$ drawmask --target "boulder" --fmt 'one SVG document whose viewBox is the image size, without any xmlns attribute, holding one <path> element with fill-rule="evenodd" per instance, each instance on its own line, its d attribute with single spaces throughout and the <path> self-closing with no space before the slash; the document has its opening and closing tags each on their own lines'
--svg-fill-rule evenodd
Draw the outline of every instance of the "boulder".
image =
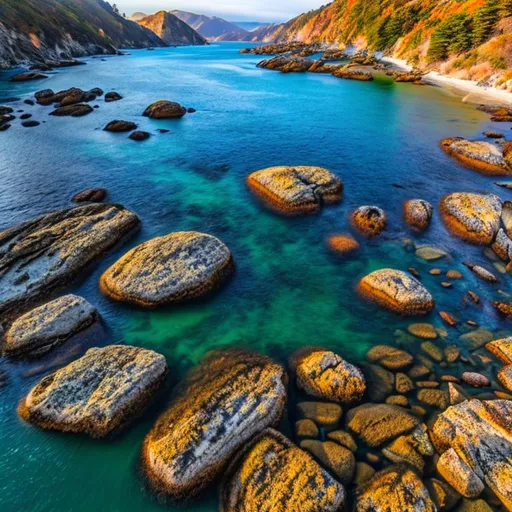
<svg viewBox="0 0 512 512">
<path fill-rule="evenodd" d="M 293 215 L 316 212 L 325 204 L 335 203 L 341 200 L 343 191 L 343 184 L 337 176 L 328 170 L 319 167 L 289 166 L 280 166 L 257 171 L 248 176 L 247 183 L 249 187 L 268 207 L 282 214 Z"/>
<path fill-rule="evenodd" d="M 479 278 L 490 283 L 496 283 L 498 280 L 494 274 L 481 266 L 473 264 L 469 262 L 464 262 L 465 266 L 467 267 Z"/>
<path fill-rule="evenodd" d="M 410 226 L 419 231 L 424 231 L 429 225 L 431 221 L 433 213 L 433 207 L 429 202 L 419 199 L 409 200 L 404 203 L 404 215 L 406 223 Z"/>
<path fill-rule="evenodd" d="M 417 394 L 417 399 L 421 402 L 429 406 L 437 408 L 443 410 L 447 408 L 450 403 L 450 398 L 448 392 L 438 389 L 430 389 L 420 389 Z"/>
<path fill-rule="evenodd" d="M 78 203 L 85 202 L 100 202 L 104 200 L 107 194 L 107 190 L 102 188 L 98 188 L 94 189 L 87 189 L 77 194 L 72 198 L 72 202 Z"/>
<path fill-rule="evenodd" d="M 390 370 L 398 370 L 411 365 L 414 359 L 412 355 L 405 351 L 391 346 L 383 345 L 376 345 L 369 350 L 366 355 L 367 360 L 372 363 L 377 363 Z"/>
<path fill-rule="evenodd" d="M 186 108 L 175 102 L 161 100 L 154 103 L 145 109 L 143 116 L 148 117 L 155 119 L 172 119 L 181 118 L 187 113 Z"/>
<path fill-rule="evenodd" d="M 502 204 L 500 199 L 496 196 L 492 194 L 454 193 L 444 197 L 441 201 L 441 211 L 444 222 L 448 229 L 455 235 L 469 243 L 485 245 L 490 245 L 493 241 L 500 227 L 500 218 L 502 211 Z"/>
<path fill-rule="evenodd" d="M 264 511 L 281 512 L 297 511 L 306 512 L 337 512 L 342 509 L 345 501 L 345 489 L 305 451 L 297 447 L 277 431 L 268 429 L 255 439 L 247 448 L 231 465 L 221 487 L 220 512 L 260 512 Z"/>
<path fill-rule="evenodd" d="M 461 497 L 453 488 L 443 481 L 435 478 L 430 478 L 426 483 L 430 494 L 439 511 L 448 511 L 454 508 Z"/>
<path fill-rule="evenodd" d="M 0 124 L 0 132 L 4 132 L 11 128 L 12 125 L 11 124 L 6 122 L 7 123 L 4 123 Z"/>
<path fill-rule="evenodd" d="M 28 121 L 24 121 L 20 124 L 24 127 L 29 128 L 36 127 L 40 125 L 40 122 L 34 120 L 30 120 Z"/>
<path fill-rule="evenodd" d="M 447 257 L 448 253 L 442 249 L 426 245 L 418 246 L 418 247 L 415 253 L 417 257 L 426 261 L 435 261 Z"/>
<path fill-rule="evenodd" d="M 359 250 L 360 246 L 359 242 L 349 235 L 334 235 L 328 238 L 327 243 L 328 248 L 334 253 L 341 255 L 345 255 L 350 254 Z"/>
<path fill-rule="evenodd" d="M 512 509 L 512 488 L 510 484 L 512 471 L 512 431 L 511 427 L 512 409 L 512 401 L 506 400 L 483 401 L 475 399 L 465 401 L 449 408 L 439 415 L 431 430 L 431 437 L 436 449 L 441 456 L 437 464 L 437 469 L 450 485 L 461 494 L 469 498 L 477 497 L 487 487 L 498 497 L 507 509 Z"/>
<path fill-rule="evenodd" d="M 72 295 L 67 295 L 45 304 L 25 314 L 14 321 L 4 336 L 4 352 L 9 355 L 21 355 L 40 356 L 51 350 L 55 346 L 62 343 L 75 334 L 85 329 L 97 320 L 98 314 L 95 308 L 83 298 Z"/>
<path fill-rule="evenodd" d="M 14 112 L 13 108 L 5 106 L 0 106 L 0 116 L 11 114 Z"/>
<path fill-rule="evenodd" d="M 380 365 L 369 364 L 363 366 L 364 373 L 367 381 L 368 389 L 368 394 L 371 400 L 377 402 L 382 401 L 393 392 L 395 384 L 395 375 L 391 372 L 381 367 Z"/>
<path fill-rule="evenodd" d="M 138 127 L 135 123 L 121 120 L 115 120 L 108 123 L 103 130 L 110 132 L 129 132 L 134 130 Z"/>
<path fill-rule="evenodd" d="M 425 485 L 415 471 L 407 465 L 393 465 L 378 472 L 365 484 L 358 488 L 356 500 L 355 512 L 435 512 L 436 508 Z"/>
<path fill-rule="evenodd" d="M 143 131 L 133 131 L 129 136 L 130 139 L 136 141 L 143 141 L 147 140 L 150 136 L 150 133 Z"/>
<path fill-rule="evenodd" d="M 100 289 L 112 299 L 148 308 L 182 302 L 203 297 L 223 284 L 234 268 L 232 256 L 227 246 L 214 236 L 196 232 L 176 232 L 168 235 L 152 239 L 132 249 L 106 271 L 100 278 Z"/>
<path fill-rule="evenodd" d="M 433 340 L 438 338 L 438 333 L 436 329 L 432 324 L 424 323 L 416 323 L 408 326 L 408 331 L 415 336 L 422 339 Z"/>
<path fill-rule="evenodd" d="M 317 66 L 313 60 L 304 57 L 293 55 L 279 55 L 269 59 L 264 60 L 256 64 L 258 68 L 280 71 L 284 73 L 299 72 L 306 72 L 313 68 L 313 71 L 318 71 Z"/>
<path fill-rule="evenodd" d="M 280 421 L 286 402 L 286 375 L 284 369 L 265 356 L 237 350 L 227 350 L 210 354 L 196 367 L 189 374 L 177 389 L 175 397 L 168 410 L 162 414 L 145 439 L 142 454 L 144 470 L 155 489 L 176 498 L 185 498 L 196 494 L 217 476 L 224 466 L 257 434 Z"/>
<path fill-rule="evenodd" d="M 39 302 L 54 290 L 63 288 L 79 277 L 93 263 L 102 257 L 119 242 L 138 228 L 140 223 L 136 215 L 119 205 L 99 204 L 91 204 L 48 213 L 0 233 L 0 303 L 0 317 L 5 318 L 12 315 L 19 315 L 28 309 L 32 303 Z"/>
<path fill-rule="evenodd" d="M 357 444 L 351 434 L 347 432 L 340 430 L 335 431 L 327 433 L 327 438 L 346 448 L 347 448 L 353 452 L 357 452 Z"/>
<path fill-rule="evenodd" d="M 512 317 L 512 302 L 494 301 L 493 304 L 494 308 L 502 315 L 509 318 Z"/>
<path fill-rule="evenodd" d="M 112 91 L 107 93 L 106 93 L 104 98 L 105 102 L 114 102 L 123 99 L 123 97 L 118 93 L 114 91 Z"/>
<path fill-rule="evenodd" d="M 290 358 L 290 366 L 296 375 L 298 387 L 304 390 L 308 395 L 330 401 L 345 403 L 357 402 L 361 400 L 366 389 L 365 377 L 360 369 L 346 361 L 338 355 L 330 351 L 312 348 L 306 348 L 294 353 Z"/>
<path fill-rule="evenodd" d="M 461 378 L 462 382 L 472 387 L 478 388 L 491 386 L 491 384 L 489 380 L 486 376 L 479 373 L 473 372 L 464 372 Z"/>
<path fill-rule="evenodd" d="M 295 433 L 298 438 L 310 438 L 317 439 L 319 436 L 319 430 L 316 424 L 312 420 L 308 419 L 303 419 L 295 422 Z"/>
<path fill-rule="evenodd" d="M 28 72 L 23 72 L 15 75 L 10 78 L 11 83 L 12 82 L 21 82 L 39 80 L 48 78 L 48 76 L 36 71 L 32 71 Z"/>
<path fill-rule="evenodd" d="M 354 69 L 347 66 L 343 66 L 337 69 L 331 74 L 338 78 L 354 80 L 361 81 L 373 81 L 374 79 L 372 73 L 359 69 Z"/>
<path fill-rule="evenodd" d="M 492 245 L 492 248 L 495 254 L 501 259 L 506 262 L 509 262 L 512 258 L 512 241 L 506 233 L 504 229 L 500 228 Z"/>
<path fill-rule="evenodd" d="M 92 113 L 94 109 L 90 106 L 82 103 L 72 104 L 73 105 L 62 106 L 57 108 L 48 115 L 60 117 L 68 116 L 75 117 L 81 117 Z"/>
<path fill-rule="evenodd" d="M 325 429 L 331 431 L 336 428 L 337 428 L 342 417 L 342 409 L 338 404 L 321 402 L 311 402 L 301 402 L 297 404 L 297 410 L 299 417 L 311 420 Z"/>
<path fill-rule="evenodd" d="M 487 141 L 470 141 L 457 137 L 445 139 L 441 141 L 441 147 L 449 154 L 471 169 L 487 174 L 496 175 L 507 175 L 512 174 L 512 169 L 507 162 L 504 157 L 501 149 Z"/>
<path fill-rule="evenodd" d="M 507 391 L 512 393 L 512 365 L 507 365 L 500 369 L 497 374 L 497 378 L 500 383 Z"/>
<path fill-rule="evenodd" d="M 84 356 L 52 374 L 43 378 L 20 403 L 18 411 L 25 420 L 42 428 L 68 432 L 83 433 L 98 438 L 107 436 L 121 427 L 130 419 L 139 414 L 152 397 L 164 379 L 168 369 L 164 357 L 152 351 L 136 347 L 126 346 L 109 346 L 88 350 Z"/>
<path fill-rule="evenodd" d="M 507 365 L 512 364 L 512 336 L 507 338 L 501 339 L 488 342 L 484 347 L 502 362 Z"/>
<path fill-rule="evenodd" d="M 386 227 L 387 223 L 386 213 L 381 209 L 375 206 L 361 206 L 354 211 L 351 216 L 352 225 L 361 233 L 367 236 L 371 237 L 379 235 Z"/>
<path fill-rule="evenodd" d="M 417 280 L 408 274 L 399 270 L 389 269 L 382 269 L 373 272 L 362 279 L 359 283 L 358 290 L 361 295 L 385 308 L 397 313 L 410 316 L 417 315 L 425 315 L 431 312 L 435 305 L 434 299 L 428 290 Z"/>
</svg>

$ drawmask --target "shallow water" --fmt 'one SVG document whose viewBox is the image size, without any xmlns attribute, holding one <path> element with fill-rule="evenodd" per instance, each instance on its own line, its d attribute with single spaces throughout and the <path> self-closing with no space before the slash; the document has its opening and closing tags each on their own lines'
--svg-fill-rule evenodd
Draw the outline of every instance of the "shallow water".
<svg viewBox="0 0 512 512">
<path fill-rule="evenodd" d="M 489 298 L 509 288 L 506 277 L 496 288 L 481 283 L 464 270 L 466 278 L 447 291 L 440 286 L 441 279 L 427 274 L 431 267 L 462 269 L 463 259 L 487 263 L 480 249 L 461 244 L 446 232 L 437 214 L 428 232 L 417 237 L 402 225 L 402 200 L 421 197 L 436 204 L 444 194 L 454 191 L 492 191 L 509 200 L 511 193 L 495 186 L 491 178 L 466 170 L 443 153 L 437 143 L 447 135 L 481 139 L 484 129 L 510 130 L 510 125 L 493 125 L 483 113 L 440 89 L 395 83 L 383 76 L 369 84 L 313 74 L 282 74 L 255 68 L 260 57 L 237 54 L 241 44 L 226 43 L 203 47 L 133 51 L 130 56 L 87 59 L 87 66 L 56 71 L 45 82 L 18 84 L 6 82 L 10 73 L 0 74 L 0 105 L 10 98 L 21 98 L 15 104 L 46 124 L 27 130 L 18 123 L 0 137 L 0 230 L 51 209 L 69 206 L 71 196 L 88 187 L 106 187 L 111 201 L 121 203 L 141 216 L 142 232 L 104 259 L 73 291 L 98 306 L 104 324 L 69 343 L 41 363 L 0 362 L 10 381 L 0 392 L 0 499 L 3 511 L 98 510 L 176 510 L 147 491 L 139 474 L 139 456 L 142 439 L 166 402 L 167 388 L 143 418 L 114 441 L 93 441 L 81 436 L 44 432 L 26 424 L 16 416 L 16 403 L 41 376 L 93 346 L 120 341 L 150 348 L 164 354 L 172 370 L 168 388 L 209 349 L 240 345 L 266 353 L 283 362 L 295 348 L 313 344 L 330 347 L 353 361 L 359 361 L 373 344 L 395 344 L 394 331 L 412 323 L 363 302 L 353 291 L 359 279 L 372 270 L 388 266 L 404 270 L 413 265 L 425 275 L 423 281 L 436 298 L 439 307 L 497 332 L 508 328 L 489 308 L 463 311 L 461 299 L 467 288 Z M 98 276 L 125 251 L 141 241 L 176 230 L 199 230 L 219 236 L 232 250 L 237 270 L 231 282 L 211 299 L 195 305 L 145 313 L 110 302 L 98 293 Z M 320 214 L 296 219 L 283 218 L 265 210 L 245 187 L 245 176 L 255 170 L 279 164 L 320 165 L 335 171 L 345 183 L 345 199 L 338 205 L 325 208 Z M 86 118 L 71 119 L 48 117 L 49 107 L 27 107 L 20 101 L 42 87 L 58 90 L 74 86 L 119 91 L 125 98 L 117 103 L 96 102 L 101 107 Z M 357 259 L 341 260 L 330 255 L 324 245 L 325 236 L 349 230 L 347 218 L 353 208 L 362 204 L 376 204 L 387 211 L 391 227 L 379 240 L 364 242 Z M 153 121 L 140 116 L 146 106 L 159 99 L 171 99 L 198 110 L 179 121 Z M 103 126 L 113 119 L 133 120 L 154 135 L 144 143 L 132 142 L 126 135 L 102 132 Z M 453 256 L 434 264 L 423 263 L 399 240 L 405 237 L 446 249 Z M 193 511 L 217 510 L 214 493 L 182 508 Z M 451 329 L 448 339 L 456 343 L 460 333 Z M 436 312 L 426 320 L 442 326 Z M 158 128 L 170 129 L 170 134 L 157 133 Z"/>
</svg>

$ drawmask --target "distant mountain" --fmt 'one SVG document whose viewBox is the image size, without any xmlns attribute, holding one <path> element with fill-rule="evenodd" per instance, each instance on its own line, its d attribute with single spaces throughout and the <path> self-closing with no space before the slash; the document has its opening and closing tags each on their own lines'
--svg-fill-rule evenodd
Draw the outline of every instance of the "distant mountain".
<svg viewBox="0 0 512 512">
<path fill-rule="evenodd" d="M 254 30 L 247 35 L 244 39 L 244 41 L 251 42 L 273 42 L 279 39 L 283 32 L 285 32 L 287 25 L 283 23 L 284 24 L 273 24 L 263 25 Z"/>
<path fill-rule="evenodd" d="M 144 18 L 145 18 L 149 15 L 148 14 L 141 12 L 135 12 L 128 18 L 131 20 L 137 22 Z"/>
<path fill-rule="evenodd" d="M 184 11 L 175 10 L 171 13 L 192 27 L 204 37 L 210 40 L 223 41 L 240 41 L 245 39 L 249 34 L 249 32 L 235 24 L 218 17 L 210 17 L 205 15 L 201 15 Z"/>
<path fill-rule="evenodd" d="M 168 45 L 203 45 L 208 44 L 205 38 L 203 37 L 190 26 L 171 13 L 165 11 L 161 11 L 153 15 L 148 16 L 138 21 L 139 24 L 153 32 Z"/>
<path fill-rule="evenodd" d="M 152 32 L 132 21 L 125 19 L 106 2 L 102 0 L 0 0 L 0 68 L 8 68 L 24 62 L 39 62 L 47 60 L 56 60 L 102 53 L 116 53 L 118 48 L 161 46 L 165 46 L 164 42 Z"/>
<path fill-rule="evenodd" d="M 234 21 L 233 24 L 249 32 L 251 32 L 264 25 L 268 25 L 268 23 L 258 22 L 238 22 Z"/>
</svg>

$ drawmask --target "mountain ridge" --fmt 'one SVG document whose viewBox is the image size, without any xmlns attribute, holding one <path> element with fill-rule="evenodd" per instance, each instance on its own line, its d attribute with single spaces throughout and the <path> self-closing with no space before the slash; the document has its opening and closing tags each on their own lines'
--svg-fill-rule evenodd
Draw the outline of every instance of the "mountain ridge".
<svg viewBox="0 0 512 512">
<path fill-rule="evenodd" d="M 168 45 L 203 45 L 208 44 L 207 40 L 189 25 L 171 13 L 163 10 L 143 18 L 138 21 L 139 24 L 153 32 Z"/>
</svg>

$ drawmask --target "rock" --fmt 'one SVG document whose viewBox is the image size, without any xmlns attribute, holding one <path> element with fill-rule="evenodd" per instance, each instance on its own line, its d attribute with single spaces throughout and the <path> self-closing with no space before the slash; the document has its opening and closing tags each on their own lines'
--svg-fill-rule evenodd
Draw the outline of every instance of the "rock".
<svg viewBox="0 0 512 512">
<path fill-rule="evenodd" d="M 477 350 L 493 340 L 494 336 L 492 332 L 482 328 L 478 329 L 470 332 L 463 335 L 459 338 L 467 347 L 471 351 Z"/>
<path fill-rule="evenodd" d="M 358 486 L 362 485 L 369 481 L 375 474 L 375 470 L 368 464 L 364 462 L 356 462 L 356 468 L 354 478 L 354 483 Z"/>
<path fill-rule="evenodd" d="M 491 341 L 485 345 L 486 349 L 502 362 L 507 365 L 512 364 L 512 337 Z"/>
<path fill-rule="evenodd" d="M 419 388 L 428 388 L 430 389 L 437 388 L 440 386 L 439 382 L 428 380 L 430 381 L 418 381 L 416 382 L 416 386 Z"/>
<path fill-rule="evenodd" d="M 415 336 L 422 339 L 437 339 L 438 334 L 435 328 L 432 324 L 424 323 L 415 323 L 417 324 L 412 324 L 408 326 L 408 331 Z"/>
<path fill-rule="evenodd" d="M 302 402 L 297 404 L 297 408 L 299 416 L 313 421 L 317 424 L 324 428 L 332 430 L 338 426 L 342 416 L 342 409 L 338 404 L 319 402 Z"/>
<path fill-rule="evenodd" d="M 506 161 L 501 150 L 491 143 L 484 141 L 470 141 L 457 137 L 441 140 L 441 147 L 449 154 L 473 170 L 492 175 L 505 175 L 512 174 L 512 170 Z"/>
<path fill-rule="evenodd" d="M 355 433 L 370 447 L 377 447 L 415 429 L 419 424 L 419 420 L 407 410 L 400 407 L 386 404 L 381 404 L 367 403 L 350 410 L 347 414 L 347 425 L 350 430 Z"/>
<path fill-rule="evenodd" d="M 48 78 L 48 76 L 38 72 L 32 71 L 30 72 L 25 72 L 17 74 L 11 77 L 10 80 L 12 82 L 19 82 L 39 80 L 46 79 Z"/>
<path fill-rule="evenodd" d="M 483 133 L 487 138 L 496 139 L 500 139 L 505 138 L 504 134 L 494 131 L 487 131 Z"/>
<path fill-rule="evenodd" d="M 323 442 L 314 440 L 305 440 L 301 442 L 300 447 L 313 455 L 321 464 L 326 469 L 339 481 L 345 485 L 349 485 L 353 478 L 355 470 L 355 458 L 353 452 L 332 441 Z"/>
<path fill-rule="evenodd" d="M 396 373 L 396 381 L 395 383 L 396 391 L 401 394 L 406 394 L 412 390 L 413 390 L 415 386 L 413 382 L 410 377 L 403 373 Z"/>
<path fill-rule="evenodd" d="M 371 237 L 379 235 L 386 227 L 387 223 L 386 213 L 381 209 L 375 206 L 361 206 L 354 211 L 351 217 L 352 225 L 361 233 L 367 236 Z"/>
<path fill-rule="evenodd" d="M 491 115 L 491 121 L 498 122 L 512 122 L 512 112 L 510 108 L 506 106 L 498 106 L 480 105 L 476 108 L 483 112 L 487 113 Z"/>
<path fill-rule="evenodd" d="M 220 512 L 259 512 L 263 511 L 284 512 L 295 510 L 303 512 L 337 512 L 343 508 L 345 497 L 344 488 L 305 451 L 295 446 L 279 432 L 269 429 L 252 441 L 243 454 L 232 463 L 222 484 L 220 498 Z"/>
<path fill-rule="evenodd" d="M 413 357 L 405 351 L 391 346 L 383 345 L 377 345 L 368 351 L 366 355 L 367 360 L 372 363 L 376 363 L 390 370 L 398 370 L 408 366 L 413 362 Z"/>
<path fill-rule="evenodd" d="M 191 107 L 187 108 L 187 113 L 195 113 L 198 111 L 194 108 Z"/>
<path fill-rule="evenodd" d="M 147 132 L 143 131 L 135 131 L 130 134 L 129 138 L 132 140 L 137 141 L 143 141 L 147 140 L 150 136 L 151 135 Z"/>
<path fill-rule="evenodd" d="M 39 302 L 54 290 L 63 288 L 75 280 L 94 262 L 104 256 L 106 252 L 139 227 L 139 220 L 136 215 L 119 205 L 92 204 L 57 211 L 43 215 L 0 233 L 0 267 L 2 271 L 0 278 L 0 316 L 5 318 L 13 314 L 19 315 L 28 309 L 33 302 Z"/>
<path fill-rule="evenodd" d="M 508 236 L 504 230 L 500 228 L 492 245 L 492 249 L 497 256 L 501 259 L 506 262 L 510 261 L 512 258 L 512 240 Z"/>
<path fill-rule="evenodd" d="M 464 372 L 461 378 L 464 383 L 476 388 L 487 387 L 491 385 L 489 379 L 485 376 L 481 374 L 474 372 Z"/>
<path fill-rule="evenodd" d="M 148 117 L 155 119 L 171 119 L 182 118 L 186 113 L 186 108 L 175 102 L 161 100 L 154 103 L 145 109 L 143 116 Z"/>
<path fill-rule="evenodd" d="M 176 232 L 168 235 L 152 239 L 132 249 L 106 271 L 100 278 L 100 289 L 112 299 L 149 308 L 182 302 L 203 297 L 223 284 L 233 269 L 233 260 L 229 249 L 218 239 L 211 235 L 195 232 Z"/>
<path fill-rule="evenodd" d="M 496 283 L 498 280 L 495 275 L 486 269 L 481 266 L 473 264 L 469 262 L 463 263 L 479 278 L 490 283 Z"/>
<path fill-rule="evenodd" d="M 512 317 L 512 303 L 509 302 L 495 301 L 493 303 L 494 308 L 502 315 L 506 317 Z"/>
<path fill-rule="evenodd" d="M 99 97 L 103 96 L 104 92 L 101 88 L 94 88 L 89 91 L 93 96 Z"/>
<path fill-rule="evenodd" d="M 446 409 L 449 405 L 449 397 L 446 391 L 437 389 L 422 389 L 417 392 L 417 397 L 419 401 L 429 406 L 438 408 L 442 410 Z"/>
<path fill-rule="evenodd" d="M 444 197 L 441 201 L 441 213 L 446 226 L 453 234 L 466 241 L 474 244 L 489 245 L 492 243 L 500 227 L 500 218 L 502 211 L 502 206 L 501 201 L 497 196 L 490 194 L 456 193 Z"/>
<path fill-rule="evenodd" d="M 30 121 L 25 121 L 21 123 L 22 126 L 28 128 L 36 127 L 40 125 L 40 122 L 32 120 L 28 120 Z"/>
<path fill-rule="evenodd" d="M 315 65 L 316 63 L 310 59 L 299 56 L 291 55 L 280 55 L 269 59 L 263 60 L 256 65 L 259 68 L 280 71 L 283 73 L 299 72 L 306 72 L 312 69 L 312 71 L 319 71 Z"/>
<path fill-rule="evenodd" d="M 4 132 L 11 128 L 12 125 L 9 123 L 2 123 L 4 124 L 0 124 L 0 132 Z"/>
<path fill-rule="evenodd" d="M 424 377 L 430 374 L 431 370 L 427 366 L 423 365 L 416 365 L 411 368 L 408 372 L 408 376 L 412 379 L 416 379 Z"/>
<path fill-rule="evenodd" d="M 377 402 L 382 401 L 393 392 L 395 383 L 395 375 L 387 370 L 378 365 L 369 364 L 364 366 L 364 373 L 366 378 L 368 389 L 368 394 L 371 400 Z"/>
<path fill-rule="evenodd" d="M 498 181 L 500 182 L 495 182 L 495 186 L 496 185 L 503 188 L 510 190 L 512 189 L 512 182 L 504 181 Z"/>
<path fill-rule="evenodd" d="M 33 115 L 29 113 L 25 113 L 20 116 L 20 119 L 23 120 L 30 119 L 32 116 Z"/>
<path fill-rule="evenodd" d="M 360 248 L 360 244 L 352 236 L 348 235 L 334 235 L 328 238 L 327 243 L 328 248 L 333 252 L 340 255 L 344 255 L 352 253 L 358 251 Z"/>
<path fill-rule="evenodd" d="M 444 353 L 446 360 L 449 364 L 451 364 L 458 360 L 458 359 L 460 355 L 460 350 L 457 346 L 451 345 L 453 346 L 449 346 L 444 349 Z"/>
<path fill-rule="evenodd" d="M 97 188 L 95 189 L 88 189 L 81 192 L 77 194 L 72 198 L 72 202 L 78 203 L 85 202 L 100 202 L 104 200 L 107 194 L 107 190 L 102 188 Z"/>
<path fill-rule="evenodd" d="M 457 280 L 463 278 L 463 274 L 461 272 L 454 270 L 450 270 L 446 272 L 446 277 L 449 279 Z"/>
<path fill-rule="evenodd" d="M 347 448 L 353 452 L 357 452 L 357 445 L 353 437 L 349 433 L 344 431 L 339 430 L 337 431 L 331 432 L 327 434 L 327 438 Z"/>
<path fill-rule="evenodd" d="M 416 251 L 416 255 L 417 257 L 426 261 L 435 261 L 444 258 L 448 256 L 447 252 L 441 249 L 429 246 L 420 246 Z"/>
<path fill-rule="evenodd" d="M 79 103 L 74 105 L 62 106 L 57 108 L 48 115 L 60 117 L 68 116 L 75 117 L 81 117 L 89 114 L 93 112 L 93 108 L 86 104 Z M 115 130 L 108 130 L 111 131 L 117 131 Z"/>
<path fill-rule="evenodd" d="M 365 377 L 360 369 L 344 360 L 338 355 L 330 351 L 312 348 L 307 348 L 295 352 L 290 358 L 289 364 L 295 373 L 298 387 L 302 389 L 309 395 L 314 397 L 342 403 L 351 403 L 360 401 L 366 389 Z"/>
<path fill-rule="evenodd" d="M 386 398 L 385 401 L 386 404 L 400 406 L 406 408 L 408 408 L 410 405 L 409 401 L 407 397 L 403 395 L 391 395 Z"/>
<path fill-rule="evenodd" d="M 485 500 L 480 499 L 476 500 L 463 499 L 461 506 L 457 507 L 456 512 L 493 512 L 493 509 L 487 504 Z"/>
<path fill-rule="evenodd" d="M 444 354 L 442 350 L 436 345 L 429 341 L 427 342 L 422 342 L 421 347 L 422 351 L 426 353 L 430 358 L 437 362 L 442 362 L 444 358 Z"/>
<path fill-rule="evenodd" d="M 336 77 L 340 78 L 361 81 L 373 81 L 374 79 L 373 75 L 369 72 L 361 70 L 353 69 L 348 68 L 346 65 L 342 67 L 337 69 L 331 74 Z"/>
<path fill-rule="evenodd" d="M 439 511 L 448 511 L 454 508 L 460 499 L 460 496 L 453 488 L 443 481 L 435 478 L 431 478 L 425 482 L 429 491 L 430 495 Z"/>
<path fill-rule="evenodd" d="M 436 508 L 425 486 L 414 470 L 405 465 L 395 465 L 386 468 L 375 474 L 371 480 L 359 488 L 357 493 L 355 511 L 360 512 L 427 512 L 435 512 Z"/>
<path fill-rule="evenodd" d="M 497 374 L 497 378 L 500 383 L 507 391 L 512 393 L 512 365 L 507 365 L 500 369 L 498 373 Z"/>
<path fill-rule="evenodd" d="M 286 401 L 285 370 L 266 357 L 237 350 L 227 350 L 211 354 L 191 371 L 179 388 L 176 396 L 167 411 L 162 414 L 145 439 L 142 452 L 143 468 L 154 488 L 175 498 L 185 498 L 196 494 L 216 477 L 222 469 L 246 444 L 249 440 L 266 428 L 278 423 L 283 413 Z"/>
<path fill-rule="evenodd" d="M 5 334 L 4 350 L 7 355 L 20 355 L 27 354 L 40 356 L 51 350 L 55 346 L 62 343 L 75 334 L 85 329 L 95 322 L 98 317 L 96 309 L 83 298 L 72 295 L 67 295 L 37 308 L 16 319 Z"/>
<path fill-rule="evenodd" d="M 452 487 L 465 497 L 478 497 L 486 485 L 498 497 L 507 509 L 512 508 L 512 486 L 510 486 L 510 477 L 512 470 L 512 432 L 510 425 L 512 414 L 512 402 L 507 400 L 482 401 L 476 399 L 465 401 L 448 409 L 438 417 L 432 428 L 431 435 L 435 448 L 441 455 L 436 468 Z"/>
<path fill-rule="evenodd" d="M 286 166 L 273 167 L 254 172 L 247 179 L 248 186 L 267 206 L 279 213 L 290 215 L 304 214 L 320 210 L 323 205 L 335 203 L 341 200 L 343 191 L 343 184 L 337 176 L 328 170 L 318 167 L 308 167 L 300 166 L 296 167 Z"/>
<path fill-rule="evenodd" d="M 412 435 L 408 435 L 406 436 L 401 436 L 393 441 L 382 450 L 383 455 L 392 462 L 407 464 L 417 469 L 418 471 L 423 472 L 425 462 L 422 455 L 418 450 L 416 441 Z M 428 442 L 428 435 L 427 438 L 427 443 Z"/>
<path fill-rule="evenodd" d="M 311 438 L 315 439 L 319 437 L 319 431 L 317 426 L 312 420 L 308 419 L 304 419 L 296 422 L 295 427 L 295 433 L 298 438 Z"/>
<path fill-rule="evenodd" d="M 419 199 L 409 200 L 404 203 L 404 211 L 405 223 L 419 231 L 424 231 L 429 225 L 431 221 L 433 213 L 433 207 L 429 202 Z"/>
<path fill-rule="evenodd" d="M 0 106 L 0 116 L 11 114 L 14 112 L 13 108 L 5 106 Z"/>
<path fill-rule="evenodd" d="M 84 356 L 65 367 L 42 379 L 20 403 L 19 413 L 25 420 L 42 428 L 70 432 L 82 432 L 94 437 L 104 437 L 115 431 L 142 410 L 162 382 L 167 372 L 167 365 L 164 357 L 152 351 L 136 347 L 126 346 L 109 346 L 104 348 L 95 348 L 88 350 Z"/>
<path fill-rule="evenodd" d="M 111 132 L 127 132 L 135 130 L 137 127 L 136 123 L 126 121 L 118 120 L 114 120 L 107 124 L 103 130 Z"/>
<path fill-rule="evenodd" d="M 438 268 L 434 268 L 429 270 L 429 274 L 434 276 L 438 276 L 442 274 L 442 270 Z"/>
<path fill-rule="evenodd" d="M 439 315 L 444 322 L 449 326 L 451 327 L 455 327 L 459 322 L 454 316 L 449 313 L 444 311 L 439 311 Z"/>
<path fill-rule="evenodd" d="M 118 93 L 114 91 L 112 91 L 107 93 L 106 93 L 104 98 L 105 102 L 114 102 L 123 99 L 123 97 Z"/>
</svg>

